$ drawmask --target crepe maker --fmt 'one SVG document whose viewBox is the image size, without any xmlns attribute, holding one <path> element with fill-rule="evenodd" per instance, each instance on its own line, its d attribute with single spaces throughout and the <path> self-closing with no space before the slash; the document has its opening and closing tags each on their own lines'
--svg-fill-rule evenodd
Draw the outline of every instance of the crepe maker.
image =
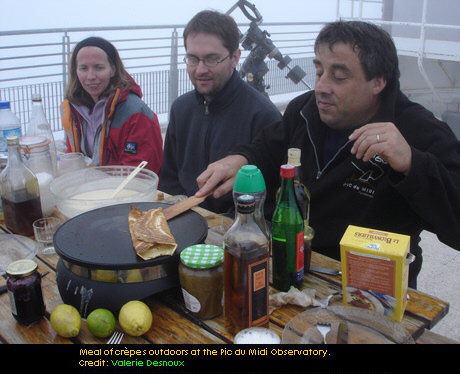
<svg viewBox="0 0 460 374">
<path fill-rule="evenodd" d="M 56 252 L 60 256 L 57 266 L 57 283 L 59 292 L 64 303 L 73 305 L 83 317 L 98 308 L 105 308 L 115 312 L 127 301 L 141 299 L 159 292 L 179 285 L 178 274 L 179 254 L 186 247 L 203 242 L 207 235 L 207 222 L 200 214 L 190 210 L 167 221 L 178 246 L 173 256 L 163 256 L 149 260 L 143 260 L 134 251 L 128 225 L 128 214 L 133 205 L 144 211 L 157 207 L 167 208 L 169 204 L 144 202 L 113 205 L 89 211 L 73 218 L 63 224 L 56 232 L 53 240 Z"/>
</svg>

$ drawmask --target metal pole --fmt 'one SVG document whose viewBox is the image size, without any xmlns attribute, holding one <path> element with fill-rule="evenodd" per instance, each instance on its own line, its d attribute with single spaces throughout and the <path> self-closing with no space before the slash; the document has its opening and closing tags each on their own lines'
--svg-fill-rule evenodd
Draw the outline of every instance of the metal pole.
<svg viewBox="0 0 460 374">
<path fill-rule="evenodd" d="M 178 96 L 178 81 L 179 77 L 178 70 L 178 37 L 177 28 L 172 32 L 171 41 L 171 46 L 170 69 L 168 90 L 168 122 L 169 120 L 171 106 L 174 101 Z"/>
<path fill-rule="evenodd" d="M 67 78 L 67 69 L 70 53 L 70 37 L 69 37 L 67 32 L 65 32 L 62 38 L 62 71 L 63 93 L 65 96 L 65 91 L 67 84 L 68 79 Z"/>
</svg>

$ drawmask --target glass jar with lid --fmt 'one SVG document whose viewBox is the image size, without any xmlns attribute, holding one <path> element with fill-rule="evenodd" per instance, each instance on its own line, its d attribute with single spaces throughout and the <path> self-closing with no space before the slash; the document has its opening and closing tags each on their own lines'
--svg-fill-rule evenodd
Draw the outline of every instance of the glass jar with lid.
<svg viewBox="0 0 460 374">
<path fill-rule="evenodd" d="M 179 267 L 179 277 L 186 308 L 190 311 L 191 314 L 201 319 L 211 319 L 221 314 L 223 309 L 222 302 L 224 277 L 223 276 L 223 249 L 215 245 L 199 244 L 187 248 L 182 251 L 180 256 L 181 260 Z"/>
<path fill-rule="evenodd" d="M 45 305 L 43 299 L 41 284 L 41 278 L 37 270 L 37 264 L 32 260 L 26 259 L 12 262 L 6 269 L 7 279 L 7 288 L 13 317 L 21 324 L 30 324 L 38 321 L 45 314 Z"/>
</svg>

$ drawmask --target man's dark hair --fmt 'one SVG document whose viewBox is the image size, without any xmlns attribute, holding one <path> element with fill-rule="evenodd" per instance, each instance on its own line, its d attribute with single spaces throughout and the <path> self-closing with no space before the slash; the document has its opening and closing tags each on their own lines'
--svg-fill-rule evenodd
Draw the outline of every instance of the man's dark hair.
<svg viewBox="0 0 460 374">
<path fill-rule="evenodd" d="M 320 32 L 315 42 L 315 54 L 318 50 L 320 45 L 327 44 L 331 50 L 335 43 L 342 42 L 350 45 L 358 55 L 367 80 L 379 77 L 385 78 L 387 84 L 380 94 L 381 97 L 385 97 L 394 89 L 399 86 L 399 76 L 400 76 L 397 52 L 393 41 L 390 35 L 380 27 L 371 23 L 359 21 L 337 21 L 326 25 Z"/>
<path fill-rule="evenodd" d="M 198 13 L 189 21 L 184 30 L 183 35 L 185 48 L 187 49 L 187 38 L 189 34 L 201 33 L 212 34 L 218 36 L 224 46 L 231 54 L 239 48 L 239 39 L 240 39 L 238 26 L 231 16 L 216 11 L 206 10 Z"/>
</svg>

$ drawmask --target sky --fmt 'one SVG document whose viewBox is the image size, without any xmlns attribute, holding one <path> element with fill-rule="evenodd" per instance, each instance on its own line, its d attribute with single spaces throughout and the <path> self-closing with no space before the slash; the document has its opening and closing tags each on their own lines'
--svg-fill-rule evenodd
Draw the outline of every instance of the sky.
<svg viewBox="0 0 460 374">
<path fill-rule="evenodd" d="M 234 0 L 72 0 L 0 0 L 0 31 L 52 28 L 109 26 L 157 25 L 184 24 L 198 12 L 204 9 L 213 9 L 226 12 L 238 1 Z M 264 22 L 298 22 L 334 20 L 336 12 L 336 0 L 250 0 L 256 7 L 262 16 Z M 239 8 L 231 13 L 237 22 L 249 22 Z"/>
</svg>

